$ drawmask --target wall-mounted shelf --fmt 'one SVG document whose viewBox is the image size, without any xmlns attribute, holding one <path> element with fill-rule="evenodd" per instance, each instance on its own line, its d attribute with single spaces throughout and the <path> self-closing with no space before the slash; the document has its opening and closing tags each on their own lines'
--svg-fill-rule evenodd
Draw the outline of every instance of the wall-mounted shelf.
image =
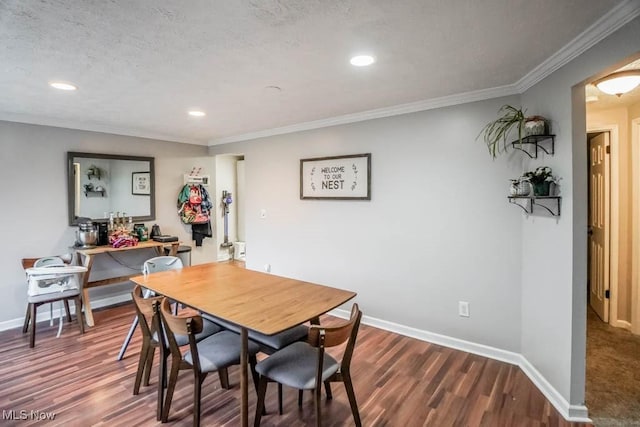
<svg viewBox="0 0 640 427">
<path fill-rule="evenodd" d="M 97 180 L 101 180 L 102 174 L 102 172 L 100 168 L 94 165 L 93 165 L 88 168 L 86 173 L 89 180 L 93 179 L 91 178 L 96 178 Z"/>
<path fill-rule="evenodd" d="M 560 206 L 561 196 L 508 196 L 509 203 L 515 204 L 520 207 L 529 214 L 532 214 L 534 209 L 534 205 L 542 208 L 554 216 L 560 216 Z"/>
<path fill-rule="evenodd" d="M 511 144 L 513 148 L 522 151 L 532 158 L 538 158 L 538 150 L 541 150 L 547 154 L 553 155 L 555 146 L 555 135 L 529 135 L 524 137 L 523 137 L 521 142 L 517 140 L 512 142 Z"/>
<path fill-rule="evenodd" d="M 92 196 L 93 197 L 105 197 L 105 190 L 100 190 L 98 191 L 94 190 L 88 191 L 85 190 L 84 192 L 86 197 Z"/>
</svg>

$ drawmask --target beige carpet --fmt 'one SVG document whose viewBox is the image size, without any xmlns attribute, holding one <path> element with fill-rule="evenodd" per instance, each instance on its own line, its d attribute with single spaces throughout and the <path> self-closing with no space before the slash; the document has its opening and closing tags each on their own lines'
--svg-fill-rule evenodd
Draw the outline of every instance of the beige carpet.
<svg viewBox="0 0 640 427">
<path fill-rule="evenodd" d="M 624 329 L 612 327 L 600 320 L 593 310 L 588 309 L 587 329 L 586 386 L 586 403 L 590 416 L 596 427 L 621 426 L 640 426 L 640 336 L 634 335 Z"/>
</svg>

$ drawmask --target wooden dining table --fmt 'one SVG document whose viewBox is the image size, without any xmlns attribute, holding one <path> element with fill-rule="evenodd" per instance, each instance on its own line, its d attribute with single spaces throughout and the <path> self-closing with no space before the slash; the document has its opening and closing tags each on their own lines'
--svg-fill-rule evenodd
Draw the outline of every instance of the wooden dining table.
<svg viewBox="0 0 640 427">
<path fill-rule="evenodd" d="M 220 262 L 199 265 L 145 275 L 136 276 L 129 279 L 141 286 L 199 311 L 222 319 L 238 326 L 241 331 L 241 358 L 240 363 L 241 381 L 241 426 L 248 427 L 248 329 L 267 335 L 273 335 L 305 322 L 316 318 L 350 300 L 356 296 L 354 292 L 246 269 L 227 262 Z"/>
</svg>

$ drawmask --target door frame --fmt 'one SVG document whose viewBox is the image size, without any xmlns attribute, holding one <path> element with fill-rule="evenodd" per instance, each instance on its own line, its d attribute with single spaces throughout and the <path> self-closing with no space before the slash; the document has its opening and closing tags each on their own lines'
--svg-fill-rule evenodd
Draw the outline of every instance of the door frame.
<svg viewBox="0 0 640 427">
<path fill-rule="evenodd" d="M 609 132 L 609 139 L 610 151 L 608 164 L 609 196 L 608 233 L 609 257 L 609 288 L 610 292 L 609 305 L 609 324 L 616 327 L 629 328 L 629 323 L 618 319 L 618 269 L 610 267 L 618 265 L 619 261 L 619 175 L 611 171 L 618 170 L 619 160 L 619 128 L 617 124 L 606 124 L 587 128 L 587 134 L 601 132 Z"/>
<path fill-rule="evenodd" d="M 632 164 L 631 168 L 632 182 L 632 259 L 632 264 L 631 317 L 631 329 L 632 333 L 640 335 L 640 228 L 637 224 L 640 219 L 640 118 L 631 119 L 631 144 Z"/>
</svg>

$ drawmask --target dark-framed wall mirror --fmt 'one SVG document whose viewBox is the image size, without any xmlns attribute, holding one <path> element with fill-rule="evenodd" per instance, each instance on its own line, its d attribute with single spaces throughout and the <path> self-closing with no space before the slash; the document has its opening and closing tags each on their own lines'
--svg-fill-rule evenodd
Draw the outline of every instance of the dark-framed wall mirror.
<svg viewBox="0 0 640 427">
<path fill-rule="evenodd" d="M 149 157 L 75 152 L 67 152 L 68 201 L 69 225 L 78 225 L 78 218 L 90 218 L 97 222 L 108 221 L 110 213 L 123 215 L 132 218 L 135 222 L 155 220 L 155 194 L 154 157 Z"/>
</svg>

